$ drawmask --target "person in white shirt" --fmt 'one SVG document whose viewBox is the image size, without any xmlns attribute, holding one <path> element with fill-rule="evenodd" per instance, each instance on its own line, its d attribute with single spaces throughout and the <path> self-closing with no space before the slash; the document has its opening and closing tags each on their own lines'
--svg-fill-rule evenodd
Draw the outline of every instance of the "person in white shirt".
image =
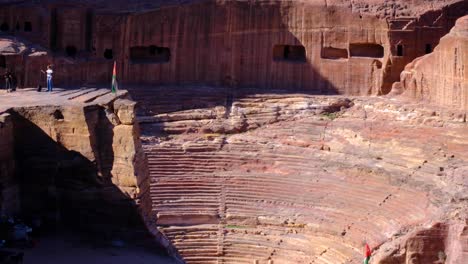
<svg viewBox="0 0 468 264">
<path fill-rule="evenodd" d="M 47 90 L 48 92 L 52 92 L 52 86 L 53 88 L 52 81 L 52 76 L 53 72 L 52 67 L 53 66 L 49 65 L 48 64 L 47 69 L 45 72 L 47 75 Z M 42 72 L 44 72 L 43 70 Z"/>
</svg>

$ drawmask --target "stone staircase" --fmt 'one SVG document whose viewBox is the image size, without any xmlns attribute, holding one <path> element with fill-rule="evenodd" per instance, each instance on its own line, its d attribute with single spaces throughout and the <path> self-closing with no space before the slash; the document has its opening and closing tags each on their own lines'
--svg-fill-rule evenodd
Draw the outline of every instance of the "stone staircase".
<svg viewBox="0 0 468 264">
<path fill-rule="evenodd" d="M 362 259 L 362 246 L 364 242 L 377 246 L 391 238 L 399 236 L 412 226 L 418 226 L 436 213 L 422 185 L 418 187 L 417 180 L 430 179 L 438 165 L 435 161 L 414 171 L 426 159 L 424 152 L 413 143 L 411 138 L 389 143 L 389 137 L 393 139 L 394 127 L 388 121 L 369 120 L 352 117 L 330 116 L 327 111 L 340 99 L 293 94 L 235 94 L 229 107 L 223 104 L 224 91 L 215 91 L 210 95 L 202 94 L 197 105 L 190 99 L 196 89 L 169 91 L 173 88 L 161 89 L 154 93 L 138 88 L 129 92 L 135 100 L 141 97 L 142 110 L 140 114 L 143 146 L 148 158 L 153 215 L 159 230 L 169 239 L 187 263 L 359 263 Z M 236 129 L 225 129 L 236 122 L 244 124 Z M 410 177 L 416 177 L 413 182 L 407 182 Z M 216 125 L 225 128 L 216 130 Z"/>
</svg>

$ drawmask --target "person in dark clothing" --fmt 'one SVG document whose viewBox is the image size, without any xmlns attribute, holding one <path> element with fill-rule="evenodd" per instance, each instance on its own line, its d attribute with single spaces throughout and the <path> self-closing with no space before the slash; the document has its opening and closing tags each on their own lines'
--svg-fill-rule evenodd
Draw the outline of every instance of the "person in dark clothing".
<svg viewBox="0 0 468 264">
<path fill-rule="evenodd" d="M 6 88 L 7 92 L 10 92 L 12 88 L 12 85 L 13 77 L 10 70 L 8 68 L 4 76 L 5 80 L 5 86 L 6 84 L 5 90 Z"/>
<path fill-rule="evenodd" d="M 11 73 L 11 87 L 10 92 L 12 92 L 16 91 L 17 85 L 17 78 L 15 74 L 13 73 Z"/>
</svg>

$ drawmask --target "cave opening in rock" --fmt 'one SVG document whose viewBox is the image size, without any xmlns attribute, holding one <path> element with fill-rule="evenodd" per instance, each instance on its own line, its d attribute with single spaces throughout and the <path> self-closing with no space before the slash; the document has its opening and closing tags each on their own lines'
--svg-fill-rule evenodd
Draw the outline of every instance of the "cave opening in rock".
<svg viewBox="0 0 468 264">
<path fill-rule="evenodd" d="M 171 57 L 171 53 L 170 49 L 166 47 L 161 47 L 152 45 L 150 46 L 138 46 L 130 48 L 130 56 L 132 63 L 168 63 Z"/>
<path fill-rule="evenodd" d="M 428 54 L 432 52 L 433 51 L 432 46 L 431 44 L 426 44 L 425 47 L 425 54 Z"/>
<path fill-rule="evenodd" d="M 156 55 L 158 51 L 158 47 L 153 45 L 152 44 L 149 48 L 149 54 L 153 56 L 154 56 Z"/>
<path fill-rule="evenodd" d="M 403 56 L 403 45 L 399 44 L 397 46 L 397 56 Z"/>
<path fill-rule="evenodd" d="M 0 55 L 0 67 L 2 68 L 6 68 L 6 59 L 4 55 Z"/>
<path fill-rule="evenodd" d="M 374 60 L 373 64 L 372 62 L 373 67 L 375 67 L 377 69 L 382 69 L 382 62 L 381 62 L 378 60 Z"/>
<path fill-rule="evenodd" d="M 19 31 L 20 29 L 20 24 L 21 23 L 17 22 L 15 27 L 16 31 Z"/>
<path fill-rule="evenodd" d="M 113 59 L 113 50 L 111 49 L 105 49 L 104 54 L 104 58 L 108 59 L 109 60 Z"/>
<path fill-rule="evenodd" d="M 5 22 L 1 24 L 0 27 L 0 31 L 4 32 L 9 31 L 9 27 L 8 23 Z"/>
<path fill-rule="evenodd" d="M 61 111 L 59 110 L 55 110 L 53 114 L 54 118 L 57 120 L 63 120 L 64 118 L 64 117 Z"/>
<path fill-rule="evenodd" d="M 75 57 L 77 53 L 77 48 L 74 46 L 70 46 L 72 45 L 68 46 L 67 46 L 65 50 L 67 55 L 67 56 L 71 57 Z"/>
<path fill-rule="evenodd" d="M 273 57 L 274 61 L 280 61 L 299 62 L 306 62 L 306 51 L 304 46 L 284 45 L 276 45 L 273 49 Z"/>
<path fill-rule="evenodd" d="M 381 45 L 373 43 L 351 43 L 349 48 L 351 57 L 362 57 L 379 58 L 383 58 L 384 54 L 384 47 Z"/>
<path fill-rule="evenodd" d="M 347 49 L 336 48 L 332 47 L 322 47 L 321 54 L 321 58 L 326 59 L 348 59 L 348 53 Z"/>
<path fill-rule="evenodd" d="M 32 23 L 28 21 L 26 23 L 25 21 L 24 27 L 24 31 L 27 32 L 31 32 L 32 30 Z"/>
</svg>

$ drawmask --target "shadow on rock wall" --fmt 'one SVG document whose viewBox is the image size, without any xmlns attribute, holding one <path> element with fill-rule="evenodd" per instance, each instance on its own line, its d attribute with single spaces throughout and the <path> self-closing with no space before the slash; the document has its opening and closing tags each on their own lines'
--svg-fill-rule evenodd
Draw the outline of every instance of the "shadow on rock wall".
<svg viewBox="0 0 468 264">
<path fill-rule="evenodd" d="M 317 25 L 300 12 L 301 7 L 283 2 L 260 3 L 252 2 L 229 2 L 222 4 L 211 2 L 205 2 L 194 4 L 188 4 L 181 7 L 154 11 L 144 14 L 137 14 L 130 16 L 127 23 L 129 28 L 129 41 L 121 48 L 130 59 L 129 63 L 121 61 L 119 70 L 122 80 L 129 87 L 145 84 L 184 86 L 205 85 L 215 87 L 230 87 L 234 90 L 254 88 L 261 91 L 270 92 L 277 90 L 302 91 L 312 94 L 334 95 L 343 92 L 348 88 L 342 87 L 340 92 L 337 88 L 336 84 L 324 77 L 316 67 L 335 67 L 333 77 L 340 85 L 344 83 L 346 73 L 340 71 L 347 63 L 320 63 L 320 50 L 322 38 L 321 25 Z M 140 63 L 132 60 L 131 47 L 149 47 L 152 45 L 168 47 L 171 51 L 170 61 L 166 63 Z M 143 27 L 150 17 L 153 24 L 162 23 L 169 28 L 161 27 L 161 34 L 153 34 L 159 27 Z M 324 16 L 336 16 L 321 7 L 309 7 L 308 11 L 315 11 Z M 301 28 L 300 23 L 308 24 Z"/>
<path fill-rule="evenodd" d="M 54 229 L 60 227 L 68 228 L 82 232 L 88 232 L 100 238 L 107 239 L 121 238 L 150 243 L 154 242 L 154 238 L 147 229 L 138 211 L 134 200 L 124 193 L 106 177 L 100 175 L 97 161 L 92 161 L 77 151 L 69 150 L 59 143 L 61 134 L 51 135 L 59 137 L 54 139 L 40 127 L 29 120 L 24 112 L 20 114 L 14 112 L 15 136 L 15 153 L 18 166 L 17 177 L 19 177 L 22 215 L 27 219 L 40 217 L 48 228 Z M 51 114 L 59 122 L 63 117 L 61 111 L 57 110 Z M 107 146 L 112 146 L 112 140 L 100 142 Z M 104 148 L 106 155 L 112 155 L 108 148 Z M 104 168 L 106 175 L 112 168 Z M 105 164 L 112 164 L 112 160 L 106 160 Z"/>
<path fill-rule="evenodd" d="M 293 22 L 287 20 L 289 10 L 278 5 L 264 6 L 260 4 L 253 4 L 246 9 L 246 3 L 230 3 L 223 7 L 208 3 L 186 7 L 184 12 L 194 12 L 205 10 L 217 10 L 229 16 L 229 20 L 223 19 L 221 25 L 227 28 L 222 37 L 228 47 L 219 48 L 217 36 L 210 36 L 211 31 L 200 31 L 206 38 L 206 45 L 199 45 L 190 52 L 192 42 L 188 41 L 187 45 L 179 46 L 171 40 L 161 41 L 176 46 L 171 63 L 154 65 L 148 64 L 142 65 L 128 64 L 123 75 L 128 77 L 125 87 L 135 101 L 139 102 L 139 116 L 149 116 L 187 110 L 225 106 L 228 112 L 234 100 L 255 94 L 280 94 L 302 93 L 312 95 L 337 95 L 343 92 L 317 70 L 312 60 L 317 60 L 317 46 L 321 45 L 321 32 L 297 33 L 292 30 L 293 25 L 286 25 Z M 185 19 L 199 22 L 192 32 L 186 32 L 185 39 L 190 40 L 198 31 L 203 29 L 202 25 L 208 25 L 211 21 L 194 15 Z M 144 16 L 131 19 L 131 25 L 135 27 Z M 128 45 L 145 45 L 154 40 L 147 38 L 146 43 L 129 43 Z M 152 82 L 161 83 L 157 86 L 143 85 Z M 270 23 L 266 23 L 266 16 L 272 18 Z M 173 13 L 167 13 L 169 21 Z M 344 75 L 338 69 L 336 75 Z M 250 21 L 241 17 L 255 19 Z M 184 54 L 183 62 L 180 54 Z M 213 15 L 215 21 L 219 18 Z"/>
</svg>

